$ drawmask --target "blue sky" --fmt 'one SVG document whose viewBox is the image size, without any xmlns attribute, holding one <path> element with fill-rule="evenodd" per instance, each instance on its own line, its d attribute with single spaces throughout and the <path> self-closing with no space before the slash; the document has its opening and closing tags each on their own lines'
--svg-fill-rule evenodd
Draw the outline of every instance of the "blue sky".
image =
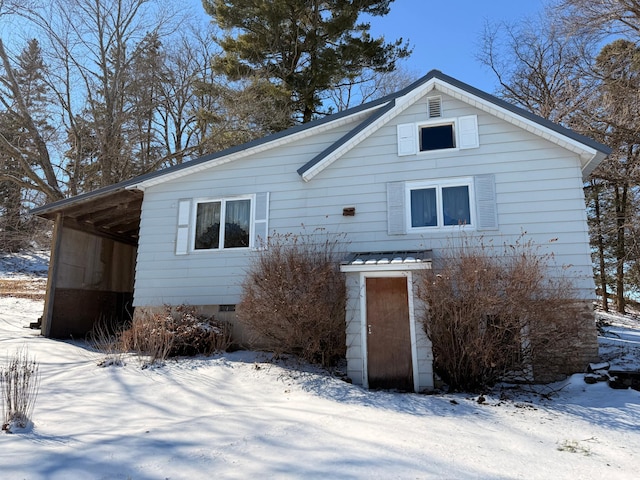
<svg viewBox="0 0 640 480">
<path fill-rule="evenodd" d="M 442 1 L 422 0 L 395 0 L 391 5 L 391 12 L 386 17 L 374 17 L 371 22 L 373 36 L 384 35 L 388 41 L 401 37 L 410 40 L 414 52 L 406 64 L 409 70 L 421 76 L 433 68 L 482 90 L 492 93 L 496 90 L 496 80 L 494 75 L 475 58 L 480 49 L 480 39 L 485 21 L 496 22 L 502 21 L 513 23 L 526 16 L 531 16 L 543 11 L 545 2 L 541 0 L 446 0 Z"/>
<path fill-rule="evenodd" d="M 475 58 L 480 49 L 480 39 L 485 21 L 514 23 L 523 17 L 536 15 L 544 10 L 545 0 L 396 0 L 391 3 L 390 13 L 383 17 L 371 17 L 370 22 L 372 27 L 371 32 L 374 37 L 383 36 L 389 41 L 402 37 L 413 45 L 413 53 L 406 63 L 406 68 L 419 77 L 433 69 L 437 69 L 450 76 L 490 93 L 494 93 L 496 89 L 496 80 L 494 75 Z M 201 0 L 189 0 L 199 13 L 205 18 L 210 18 L 203 11 Z"/>
</svg>

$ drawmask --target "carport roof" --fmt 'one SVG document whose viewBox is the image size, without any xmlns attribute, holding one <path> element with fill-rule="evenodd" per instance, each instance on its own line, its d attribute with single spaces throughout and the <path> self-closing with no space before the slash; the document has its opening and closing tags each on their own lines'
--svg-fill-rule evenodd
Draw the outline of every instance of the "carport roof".
<svg viewBox="0 0 640 480">
<path fill-rule="evenodd" d="M 116 240 L 128 244 L 137 245 L 138 241 L 141 209 L 143 192 L 136 190 L 128 190 L 124 188 L 106 188 L 99 191 L 50 204 L 32 211 L 32 213 L 54 221 L 59 213 L 63 213 L 63 223 L 65 227 Z"/>
</svg>

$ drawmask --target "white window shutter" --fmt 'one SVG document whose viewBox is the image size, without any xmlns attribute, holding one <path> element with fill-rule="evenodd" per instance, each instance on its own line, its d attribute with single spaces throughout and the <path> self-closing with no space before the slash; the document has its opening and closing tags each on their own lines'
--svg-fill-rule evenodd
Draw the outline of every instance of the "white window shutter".
<svg viewBox="0 0 640 480">
<path fill-rule="evenodd" d="M 388 228 L 388 235 L 401 235 L 406 233 L 405 216 L 406 216 L 405 207 L 405 182 L 391 182 L 387 184 L 387 206 Z"/>
<path fill-rule="evenodd" d="M 494 175 L 479 175 L 474 178 L 475 195 L 476 199 L 477 225 L 477 230 L 494 230 L 498 229 L 497 209 L 496 199 L 495 182 Z"/>
<path fill-rule="evenodd" d="M 254 220 L 253 248 L 262 248 L 265 246 L 268 239 L 268 222 L 269 200 L 269 192 L 263 192 L 255 194 Z"/>
<path fill-rule="evenodd" d="M 459 146 L 460 149 L 464 149 L 479 148 L 479 140 L 477 120 L 477 115 L 470 115 L 468 116 L 463 116 L 458 118 Z"/>
<path fill-rule="evenodd" d="M 399 156 L 413 155 L 417 153 L 417 128 L 415 124 L 401 124 L 397 126 L 397 133 L 398 155 Z"/>
<path fill-rule="evenodd" d="M 191 199 L 182 199 L 178 201 L 177 235 L 176 233 L 175 255 L 185 255 L 188 253 L 189 235 L 189 223 L 191 203 Z"/>
</svg>

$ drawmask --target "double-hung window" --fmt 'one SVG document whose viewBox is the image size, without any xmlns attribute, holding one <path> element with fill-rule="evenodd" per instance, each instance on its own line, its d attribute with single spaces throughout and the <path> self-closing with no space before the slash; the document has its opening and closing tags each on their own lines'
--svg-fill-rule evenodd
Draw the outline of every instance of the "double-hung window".
<svg viewBox="0 0 640 480">
<path fill-rule="evenodd" d="M 195 221 L 194 250 L 204 250 L 238 248 L 249 248 L 251 236 L 251 198 L 231 198 L 229 199 L 205 200 L 196 202 L 195 215 Z"/>
<path fill-rule="evenodd" d="M 475 210 L 472 200 L 474 196 L 472 178 L 458 178 L 450 180 L 442 180 L 437 183 L 425 182 L 407 182 L 406 190 L 407 219 L 406 223 L 411 230 L 419 230 L 429 228 L 460 226 L 475 226 Z"/>
</svg>

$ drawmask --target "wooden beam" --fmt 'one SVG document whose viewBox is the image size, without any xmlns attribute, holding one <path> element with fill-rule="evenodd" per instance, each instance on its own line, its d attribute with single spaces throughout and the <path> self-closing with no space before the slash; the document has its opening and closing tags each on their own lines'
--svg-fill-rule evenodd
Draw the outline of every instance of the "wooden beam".
<svg viewBox="0 0 640 480">
<path fill-rule="evenodd" d="M 69 218 L 65 218 L 65 227 L 106 238 L 126 244 L 137 246 L 138 242 L 137 238 L 130 235 L 117 234 L 108 229 L 103 229 L 97 228 L 90 224 L 77 222 L 75 219 Z"/>
<path fill-rule="evenodd" d="M 51 330 L 51 321 L 53 314 L 55 293 L 57 282 L 57 277 L 60 258 L 60 250 L 62 242 L 63 226 L 64 219 L 62 213 L 57 213 L 55 220 L 51 244 L 51 248 L 44 308 L 41 324 L 41 334 L 46 337 L 49 337 Z"/>
</svg>

